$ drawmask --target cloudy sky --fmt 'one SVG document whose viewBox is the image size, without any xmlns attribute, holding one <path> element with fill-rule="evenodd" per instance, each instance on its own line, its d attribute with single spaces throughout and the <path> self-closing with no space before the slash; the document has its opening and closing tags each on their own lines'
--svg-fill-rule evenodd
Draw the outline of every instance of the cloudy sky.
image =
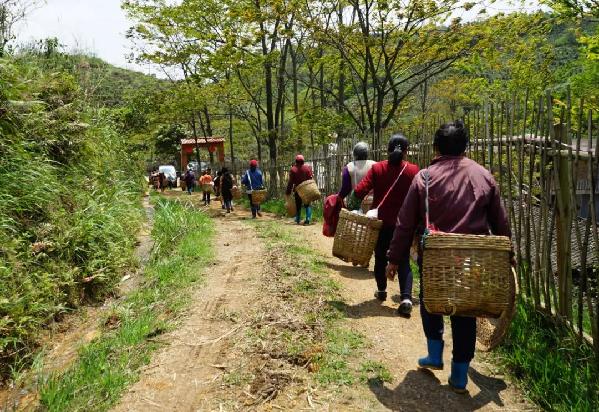
<svg viewBox="0 0 599 412">
<path fill-rule="evenodd" d="M 125 37 L 126 30 L 132 25 L 120 7 L 121 0 L 45 0 L 42 5 L 32 11 L 17 29 L 18 40 L 24 42 L 52 37 L 57 37 L 61 44 L 65 45 L 68 50 L 82 50 L 93 54 L 115 65 L 147 72 L 148 68 L 132 64 L 127 61 L 126 55 L 131 52 L 131 44 Z"/>
</svg>

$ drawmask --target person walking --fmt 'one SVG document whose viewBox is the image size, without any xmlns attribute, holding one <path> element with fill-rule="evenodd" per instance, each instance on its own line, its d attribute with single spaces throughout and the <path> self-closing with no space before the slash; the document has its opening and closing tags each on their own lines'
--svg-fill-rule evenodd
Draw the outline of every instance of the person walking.
<svg viewBox="0 0 599 412">
<path fill-rule="evenodd" d="M 164 192 L 166 188 L 166 177 L 164 173 L 165 172 L 159 172 L 158 177 L 159 184 L 161 192 Z"/>
<path fill-rule="evenodd" d="M 200 178 L 200 183 L 202 187 L 204 205 L 210 205 L 211 199 L 211 191 L 212 189 L 208 186 L 210 186 L 212 182 L 211 170 L 209 167 Z"/>
<path fill-rule="evenodd" d="M 232 202 L 233 198 L 232 189 L 234 185 L 234 181 L 233 177 L 227 168 L 223 166 L 221 173 L 219 182 L 220 186 L 220 191 L 223 201 L 223 205 L 227 212 L 227 213 L 231 213 L 233 210 Z"/>
<path fill-rule="evenodd" d="M 225 205 L 223 200 L 222 197 L 221 191 L 222 181 L 221 182 L 222 176 L 222 169 L 218 171 L 215 179 L 214 180 L 214 184 L 215 196 L 220 199 L 222 209 L 225 209 Z"/>
<path fill-rule="evenodd" d="M 346 199 L 346 205 L 349 210 L 357 210 L 361 208 L 362 201 L 355 196 L 353 192 L 366 175 L 371 168 L 376 162 L 372 160 L 368 160 L 369 148 L 367 143 L 363 142 L 358 142 L 353 149 L 353 156 L 354 160 L 346 165 L 343 169 L 342 174 L 342 185 L 338 194 L 342 199 Z"/>
<path fill-rule="evenodd" d="M 374 164 L 354 191 L 356 198 L 363 199 L 372 189 L 373 197 L 372 209 L 377 209 L 378 217 L 383 222 L 375 249 L 375 259 L 374 274 L 377 286 L 375 297 L 381 301 L 385 301 L 387 297 L 387 284 L 386 267 L 388 262 L 387 257 L 387 252 L 395 230 L 397 217 L 414 177 L 419 171 L 418 166 L 405 160 L 409 144 L 408 140 L 402 134 L 393 134 L 388 143 L 388 159 Z M 401 316 L 410 317 L 412 309 L 412 288 L 413 278 L 408 257 L 399 261 L 400 304 L 396 312 Z"/>
<path fill-rule="evenodd" d="M 252 216 L 254 220 L 257 216 L 262 218 L 261 208 L 259 204 L 254 204 L 252 200 L 252 196 L 251 194 L 253 190 L 259 190 L 264 188 L 263 180 L 263 176 L 262 172 L 258 167 L 258 160 L 252 159 L 249 164 L 249 169 L 245 173 L 242 179 L 242 183 L 246 188 L 251 208 Z"/>
<path fill-rule="evenodd" d="M 195 175 L 192 169 L 188 168 L 184 176 L 184 180 L 186 185 L 186 188 L 189 195 L 191 195 L 194 189 L 195 181 Z"/>
<path fill-rule="evenodd" d="M 286 193 L 289 196 L 294 191 L 297 186 L 307 180 L 313 179 L 313 172 L 311 167 L 305 164 L 304 155 L 298 154 L 295 159 L 295 164 L 290 168 L 289 177 Z M 304 204 L 299 194 L 295 191 L 296 214 L 295 219 L 296 224 L 300 225 L 301 219 L 301 213 L 302 205 L 306 210 L 306 215 L 304 225 L 310 225 L 312 218 L 312 208 L 310 204 Z"/>
<path fill-rule="evenodd" d="M 511 237 L 511 231 L 505 210 L 501 202 L 499 190 L 492 174 L 483 167 L 464 155 L 469 143 L 468 133 L 461 121 L 443 124 L 435 134 L 433 143 L 436 154 L 428 169 L 424 170 L 414 179 L 398 217 L 397 226 L 388 252 L 389 262 L 387 270 L 389 278 L 393 278 L 398 270 L 398 265 L 409 257 L 410 247 L 417 229 L 425 224 L 425 202 L 428 198 L 429 223 L 437 230 L 448 233 L 483 235 L 490 234 Z M 476 339 L 476 317 L 450 316 L 453 341 L 453 356 L 449 381 L 451 388 L 458 393 L 466 393 L 469 365 L 474 356 Z M 421 286 L 420 298 L 421 302 L 420 308 L 423 328 L 427 341 L 428 355 L 418 360 L 418 365 L 422 368 L 433 369 L 443 369 L 443 342 L 444 321 L 442 316 L 430 314 L 422 302 L 423 294 Z M 422 280 L 427 274 L 422 272 L 422 250 L 419 250 L 418 262 Z"/>
</svg>

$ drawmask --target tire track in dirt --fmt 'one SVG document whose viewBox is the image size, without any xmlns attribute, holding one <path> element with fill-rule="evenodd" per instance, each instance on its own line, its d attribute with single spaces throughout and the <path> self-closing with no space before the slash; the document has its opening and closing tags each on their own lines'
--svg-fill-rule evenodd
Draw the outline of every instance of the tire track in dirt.
<svg viewBox="0 0 599 412">
<path fill-rule="evenodd" d="M 263 248 L 256 238 L 255 231 L 244 225 L 237 215 L 233 214 L 225 217 L 213 219 L 217 229 L 214 243 L 216 262 L 206 270 L 206 279 L 191 296 L 192 302 L 181 323 L 175 330 L 161 337 L 165 346 L 157 351 L 149 365 L 142 370 L 140 380 L 130 388 L 113 411 L 190 411 L 219 409 L 219 403 L 215 394 L 219 392 L 220 379 L 227 368 L 227 362 L 230 356 L 229 350 L 235 337 L 243 332 L 245 324 L 239 320 L 238 314 L 248 310 L 257 289 L 250 277 L 262 269 Z"/>
<path fill-rule="evenodd" d="M 452 392 L 446 383 L 450 372 L 452 342 L 450 325 L 446 321 L 444 358 L 445 370 L 436 372 L 420 371 L 417 367 L 417 359 L 426 354 L 426 341 L 422 330 L 419 306 L 415 305 L 411 319 L 403 319 L 395 314 L 399 299 L 399 287 L 397 282 L 390 282 L 388 288 L 391 299 L 381 304 L 374 297 L 375 283 L 372 271 L 373 258 L 369 270 L 353 266 L 331 256 L 333 239 L 322 236 L 320 225 L 297 228 L 307 242 L 325 255 L 333 277 L 342 285 L 342 293 L 346 303 L 345 309 L 350 327 L 366 336 L 372 344 L 366 351 L 364 360 L 371 360 L 383 363 L 393 375 L 393 381 L 386 384 L 370 382 L 361 388 L 348 388 L 345 395 L 351 399 L 352 407 L 341 407 L 341 409 L 362 410 L 467 411 L 529 411 L 538 409 L 524 398 L 517 388 L 496 372 L 497 368 L 485 360 L 481 353 L 477 352 L 469 372 L 468 395 L 459 395 Z"/>
</svg>

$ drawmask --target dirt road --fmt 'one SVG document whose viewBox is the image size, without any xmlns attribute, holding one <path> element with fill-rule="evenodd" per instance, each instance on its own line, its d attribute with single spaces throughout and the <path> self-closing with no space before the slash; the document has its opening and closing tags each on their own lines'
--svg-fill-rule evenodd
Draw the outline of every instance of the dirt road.
<svg viewBox="0 0 599 412">
<path fill-rule="evenodd" d="M 330 276 L 341 284 L 347 319 L 343 320 L 352 329 L 367 337 L 369 345 L 362 356 L 385 364 L 393 377 L 391 383 L 364 382 L 338 388 L 320 402 L 313 402 L 309 395 L 315 382 L 301 380 L 304 389 L 294 388 L 278 395 L 277 403 L 264 401 L 257 405 L 238 402 L 239 392 L 232 391 L 223 381 L 242 379 L 243 371 L 231 372 L 231 365 L 242 363 L 244 354 L 236 350 L 239 342 L 248 336 L 248 314 L 257 301 L 267 299 L 259 274 L 268 269 L 267 254 L 253 227 L 244 222 L 248 212 L 242 211 L 223 217 L 214 209 L 217 234 L 214 244 L 218 251 L 216 263 L 208 270 L 206 283 L 195 292 L 187 314 L 175 331 L 161 337 L 164 346 L 143 371 L 140 381 L 127 392 L 114 411 L 198 411 L 250 409 L 255 410 L 405 410 L 418 411 L 535 410 L 512 385 L 493 373 L 494 368 L 481 360 L 479 353 L 470 371 L 469 395 L 456 395 L 446 385 L 451 356 L 450 349 L 445 350 L 446 370 L 432 374 L 416 370 L 416 359 L 425 353 L 425 343 L 417 306 L 410 320 L 399 318 L 395 313 L 396 303 L 392 300 L 380 305 L 373 297 L 374 281 L 366 269 L 355 268 L 331 257 L 326 258 Z M 320 226 L 294 227 L 298 236 L 325 256 L 329 256 L 333 241 L 320 235 Z M 449 329 L 446 334 L 446 349 L 451 347 Z M 397 285 L 390 285 L 390 296 L 399 290 Z M 249 398 L 254 395 L 244 392 Z"/>
</svg>

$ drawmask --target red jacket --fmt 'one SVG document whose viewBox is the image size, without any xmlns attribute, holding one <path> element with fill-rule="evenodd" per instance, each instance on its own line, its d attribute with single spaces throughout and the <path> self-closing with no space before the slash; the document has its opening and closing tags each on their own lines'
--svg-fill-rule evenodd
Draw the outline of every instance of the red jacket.
<svg viewBox="0 0 599 412">
<path fill-rule="evenodd" d="M 483 235 L 491 234 L 512 237 L 507 214 L 501 202 L 499 190 L 492 174 L 474 161 L 464 156 L 442 156 L 433 160 L 428 169 L 430 174 L 429 187 L 429 208 L 430 224 L 442 232 L 453 233 Z M 425 182 L 421 173 L 413 182 L 398 218 L 397 227 L 388 252 L 389 261 L 396 263 L 409 257 L 409 252 L 416 229 L 425 221 Z"/>
<path fill-rule="evenodd" d="M 334 194 L 327 197 L 324 203 L 323 214 L 324 221 L 323 228 L 323 235 L 329 237 L 334 237 L 336 232 L 337 227 L 341 210 L 344 205 L 343 199 L 339 194 Z"/>
<path fill-rule="evenodd" d="M 371 208 L 374 209 L 378 207 L 378 218 L 383 221 L 384 227 L 395 227 L 398 215 L 411 184 L 414 177 L 418 173 L 419 169 L 417 165 L 404 161 L 397 165 L 390 165 L 387 159 L 373 165 L 365 177 L 355 189 L 355 193 L 358 198 L 362 199 L 367 196 L 372 189 L 374 193 L 373 202 Z M 404 166 L 406 166 L 404 172 L 395 186 L 388 196 L 384 203 L 379 207 L 381 202 L 397 178 Z"/>
<path fill-rule="evenodd" d="M 311 167 L 305 164 L 299 167 L 295 164 L 291 169 L 289 175 L 289 179 L 286 194 L 289 195 L 292 193 L 292 189 L 300 184 L 305 181 L 313 178 L 313 173 Z"/>
</svg>

